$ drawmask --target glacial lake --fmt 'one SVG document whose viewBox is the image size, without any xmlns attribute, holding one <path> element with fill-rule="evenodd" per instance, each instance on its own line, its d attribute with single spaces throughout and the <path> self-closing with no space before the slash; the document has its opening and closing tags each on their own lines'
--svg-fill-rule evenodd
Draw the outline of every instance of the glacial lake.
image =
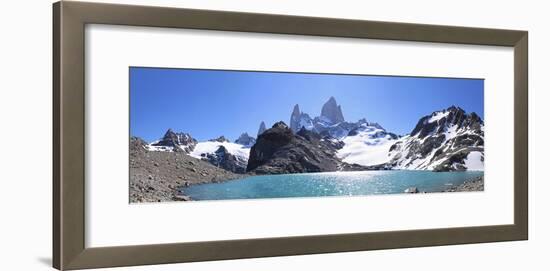
<svg viewBox="0 0 550 271">
<path fill-rule="evenodd" d="M 195 200 L 255 199 L 265 198 L 310 197 L 335 196 L 358 196 L 382 194 L 392 194 L 403 193 L 408 187 L 416 187 L 419 191 L 432 192 L 440 192 L 452 186 L 461 184 L 465 181 L 471 180 L 484 174 L 483 171 L 449 172 L 416 171 L 411 170 L 395 170 L 391 171 L 372 171 L 338 172 L 308 173 L 252 176 L 240 179 L 218 183 L 200 184 L 184 188 L 182 192 Z"/>
</svg>

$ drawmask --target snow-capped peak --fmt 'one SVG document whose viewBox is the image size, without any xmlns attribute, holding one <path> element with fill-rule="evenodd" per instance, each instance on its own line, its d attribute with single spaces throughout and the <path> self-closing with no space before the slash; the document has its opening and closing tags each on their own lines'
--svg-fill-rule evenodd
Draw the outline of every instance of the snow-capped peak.
<svg viewBox="0 0 550 271">
<path fill-rule="evenodd" d="M 410 135 L 402 138 L 390 147 L 390 154 L 392 157 L 391 164 L 393 168 L 402 169 L 423 169 L 441 171 L 464 170 L 478 170 L 483 163 L 484 131 L 484 123 L 478 115 L 472 112 L 468 114 L 462 109 L 458 107 L 452 106 L 447 109 L 435 112 L 420 119 Z"/>
<path fill-rule="evenodd" d="M 193 138 L 190 134 L 181 132 L 175 132 L 171 129 L 168 129 L 162 138 L 147 145 L 147 150 L 158 151 L 183 151 L 188 153 L 193 150 L 193 149 L 197 143 L 197 140 Z"/>
</svg>

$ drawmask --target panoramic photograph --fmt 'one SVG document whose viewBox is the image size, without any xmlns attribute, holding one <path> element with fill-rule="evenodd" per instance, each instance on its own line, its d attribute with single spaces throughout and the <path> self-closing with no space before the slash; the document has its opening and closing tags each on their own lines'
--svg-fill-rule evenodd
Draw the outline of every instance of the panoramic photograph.
<svg viewBox="0 0 550 271">
<path fill-rule="evenodd" d="M 414 194 L 460 192 L 478 192 L 484 190 L 484 79 L 358 75 L 158 68 L 130 67 L 129 203 L 185 201 L 259 199 L 336 196 L 340 197 L 397 194 L 407 195 Z"/>
</svg>

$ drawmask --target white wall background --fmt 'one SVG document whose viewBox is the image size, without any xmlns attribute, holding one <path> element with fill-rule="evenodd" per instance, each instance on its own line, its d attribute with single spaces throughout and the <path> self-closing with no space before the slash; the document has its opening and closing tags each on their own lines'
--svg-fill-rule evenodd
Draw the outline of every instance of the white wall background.
<svg viewBox="0 0 550 271">
<path fill-rule="evenodd" d="M 220 1 L 210 0 L 103 0 L 108 2 L 285 14 L 377 20 L 483 27 L 529 30 L 530 118 L 530 241 L 423 248 L 256 259 L 166 265 L 113 269 L 120 270 L 307 270 L 364 270 L 368 268 L 375 270 L 442 270 L 517 270 L 548 270 L 550 266 L 546 258 L 550 241 L 549 190 L 549 174 L 545 172 L 546 156 L 550 151 L 546 136 L 549 131 L 546 119 L 550 114 L 550 88 L 547 83 L 550 41 L 548 8 L 545 1 L 478 1 L 464 0 L 455 2 L 433 1 L 369 1 L 245 0 Z M 50 270 L 51 261 L 51 1 L 37 0 L 3 2 L 0 20 L 0 121 L 0 253 L 0 270 Z"/>
</svg>

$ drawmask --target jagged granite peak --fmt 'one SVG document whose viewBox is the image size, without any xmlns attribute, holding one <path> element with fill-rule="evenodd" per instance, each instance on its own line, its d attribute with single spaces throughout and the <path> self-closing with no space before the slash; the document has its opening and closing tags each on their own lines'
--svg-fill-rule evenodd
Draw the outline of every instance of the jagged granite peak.
<svg viewBox="0 0 550 271">
<path fill-rule="evenodd" d="M 299 125 L 300 114 L 301 115 L 300 109 L 298 104 L 296 104 L 293 108 L 290 119 L 290 128 L 295 132 L 296 132 L 302 127 L 298 127 Z"/>
<path fill-rule="evenodd" d="M 299 116 L 301 113 L 299 106 L 299 104 L 296 104 L 293 108 L 292 116 Z"/>
<path fill-rule="evenodd" d="M 198 142 L 190 134 L 181 132 L 175 132 L 171 129 L 168 129 L 165 133 L 161 140 L 159 140 L 150 144 L 149 148 L 153 150 L 174 151 L 183 151 L 187 153 L 191 152 L 194 148 Z"/>
<path fill-rule="evenodd" d="M 356 122 L 346 122 L 344 119 L 341 106 L 338 105 L 334 97 L 330 97 L 330 99 L 323 105 L 322 112 L 323 115 L 312 118 L 308 114 L 301 111 L 299 106 L 297 103 L 293 108 L 290 119 L 290 128 L 295 134 L 303 128 L 313 131 L 323 136 L 330 136 L 336 139 L 340 140 L 347 136 L 350 131 L 364 124 L 369 124 L 364 118 Z"/>
<path fill-rule="evenodd" d="M 236 141 L 235 139 L 235 143 L 246 146 L 246 147 L 250 147 L 255 144 L 256 140 L 255 138 L 248 135 L 248 133 L 244 132 L 246 133 L 242 133 Z"/>
<path fill-rule="evenodd" d="M 214 142 L 221 142 L 219 143 L 227 142 L 231 142 L 226 138 L 224 137 L 226 136 L 221 135 L 223 136 L 219 136 L 219 137 L 214 139 L 210 139 L 209 141 Z"/>
<path fill-rule="evenodd" d="M 263 120 L 260 124 L 258 131 L 257 136 L 261 135 L 266 129 L 266 126 L 264 121 Z"/>
<path fill-rule="evenodd" d="M 336 100 L 335 98 L 331 96 L 328 101 L 324 104 L 321 110 L 321 117 L 325 118 L 334 124 L 338 123 L 343 122 L 345 121 L 343 115 L 341 106 L 337 104 Z"/>
</svg>

